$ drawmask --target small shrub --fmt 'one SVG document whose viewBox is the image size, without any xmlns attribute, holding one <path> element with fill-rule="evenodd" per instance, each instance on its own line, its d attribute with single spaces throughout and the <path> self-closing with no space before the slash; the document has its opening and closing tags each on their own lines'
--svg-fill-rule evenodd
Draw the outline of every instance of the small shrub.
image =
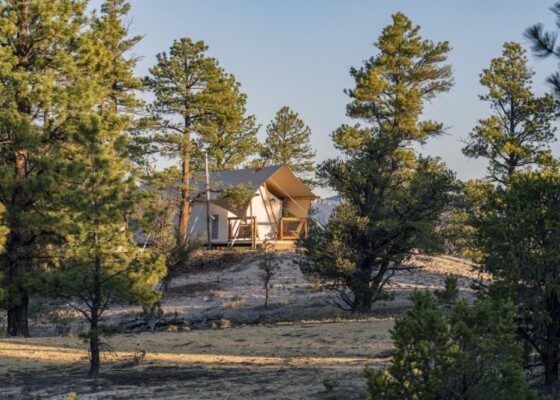
<svg viewBox="0 0 560 400">
<path fill-rule="evenodd" d="M 141 351 L 135 353 L 133 357 L 133 364 L 137 366 L 142 364 L 144 361 L 146 354 L 147 354 L 145 350 L 141 350 Z"/>
<path fill-rule="evenodd" d="M 143 305 L 141 315 L 140 313 L 141 318 L 143 318 L 147 320 L 158 320 L 162 318 L 164 314 L 163 310 L 162 309 L 160 301 L 157 301 L 150 305 Z"/>
<path fill-rule="evenodd" d="M 438 300 L 441 304 L 450 305 L 454 304 L 457 301 L 459 292 L 458 285 L 458 279 L 455 275 L 448 274 L 445 279 L 444 290 L 436 290 L 434 293 Z"/>
<path fill-rule="evenodd" d="M 209 325 L 210 328 L 213 329 L 222 329 L 231 328 L 232 324 L 231 321 L 223 318 L 216 321 L 212 321 Z"/>
<path fill-rule="evenodd" d="M 40 316 L 41 316 L 41 312 L 45 304 L 45 302 L 42 298 L 36 297 L 32 297 L 29 301 L 29 305 L 28 312 L 29 318 L 33 320 L 36 324 Z"/>
<path fill-rule="evenodd" d="M 340 382 L 334 379 L 330 378 L 327 378 L 323 380 L 322 383 L 325 388 L 327 392 L 331 392 L 335 390 L 340 384 Z"/>
<path fill-rule="evenodd" d="M 71 332 L 71 323 L 74 318 L 74 314 L 67 310 L 62 309 L 58 309 L 49 313 L 48 316 L 49 320 L 55 325 L 55 331 L 57 335 L 69 335 Z"/>
<path fill-rule="evenodd" d="M 68 394 L 68 400 L 78 400 L 78 396 L 77 393 L 73 392 Z"/>
<path fill-rule="evenodd" d="M 264 288 L 265 292 L 265 298 L 264 307 L 267 308 L 268 306 L 269 294 L 270 290 L 273 286 L 270 282 L 273 277 L 277 274 L 280 265 L 276 262 L 276 258 L 275 249 L 274 245 L 265 241 L 263 247 L 260 251 L 259 269 L 262 271 L 260 276 L 263 283 Z"/>
<path fill-rule="evenodd" d="M 224 304 L 223 307 L 227 309 L 231 309 L 240 308 L 247 305 L 246 301 L 242 300 L 235 300 L 237 301 L 232 301 Z"/>
</svg>

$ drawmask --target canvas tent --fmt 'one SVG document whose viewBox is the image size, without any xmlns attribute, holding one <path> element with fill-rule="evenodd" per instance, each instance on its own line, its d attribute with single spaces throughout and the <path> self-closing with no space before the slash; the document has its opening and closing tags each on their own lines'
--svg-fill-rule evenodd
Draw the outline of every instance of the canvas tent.
<svg viewBox="0 0 560 400">
<path fill-rule="evenodd" d="M 306 232 L 311 204 L 318 197 L 296 177 L 286 164 L 255 168 L 216 172 L 210 174 L 210 187 L 211 243 L 217 245 L 250 244 L 254 246 L 266 240 L 290 244 Z M 205 183 L 200 179 L 195 183 L 197 193 L 193 194 L 195 200 L 189 222 L 189 237 L 199 237 L 206 242 L 207 228 L 207 208 L 205 198 Z M 252 197 L 241 203 L 229 201 L 223 194 L 237 188 L 242 188 L 253 193 Z"/>
</svg>

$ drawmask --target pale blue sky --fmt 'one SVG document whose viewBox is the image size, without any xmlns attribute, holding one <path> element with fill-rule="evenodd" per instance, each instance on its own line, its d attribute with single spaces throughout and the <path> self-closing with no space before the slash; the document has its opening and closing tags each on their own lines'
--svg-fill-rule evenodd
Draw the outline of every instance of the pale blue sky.
<svg viewBox="0 0 560 400">
<path fill-rule="evenodd" d="M 391 14 L 401 11 L 421 27 L 421 36 L 436 41 L 448 40 L 453 48 L 449 60 L 453 67 L 456 83 L 453 89 L 426 107 L 425 117 L 443 122 L 449 128 L 446 136 L 432 140 L 422 149 L 423 153 L 441 157 L 463 179 L 482 177 L 485 172 L 485 162 L 469 160 L 462 155 L 459 138 L 465 137 L 479 119 L 489 115 L 488 106 L 477 99 L 483 90 L 478 81 L 481 70 L 487 67 L 491 59 L 500 55 L 504 41 L 517 41 L 528 47 L 522 32 L 533 23 L 542 22 L 550 29 L 554 28 L 554 19 L 548 8 L 553 4 L 552 0 L 346 0 L 132 0 L 133 33 L 146 35 L 144 39 L 135 49 L 135 54 L 143 57 L 138 67 L 138 74 L 144 75 L 155 60 L 155 55 L 168 49 L 174 39 L 186 37 L 204 41 L 209 47 L 208 54 L 218 59 L 227 72 L 233 73 L 248 96 L 248 112 L 255 115 L 262 126 L 259 136 L 264 139 L 266 126 L 279 108 L 287 104 L 312 128 L 312 145 L 317 151 L 317 161 L 336 156 L 330 137 L 331 132 L 347 120 L 344 109 L 348 99 L 342 90 L 354 86 L 348 72 L 351 66 L 360 66 L 363 61 L 378 52 L 372 45 L 384 27 L 391 23 Z M 547 75 L 557 68 L 555 61 L 539 61 L 530 56 L 530 65 L 535 68 L 534 89 L 539 94 L 548 90 L 544 82 Z M 560 145 L 554 145 L 554 153 L 560 157 Z"/>
</svg>

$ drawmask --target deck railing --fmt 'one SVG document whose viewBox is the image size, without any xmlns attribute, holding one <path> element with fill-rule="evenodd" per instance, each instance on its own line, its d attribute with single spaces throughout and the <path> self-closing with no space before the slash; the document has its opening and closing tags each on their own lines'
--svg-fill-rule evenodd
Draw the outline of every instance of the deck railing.
<svg viewBox="0 0 560 400">
<path fill-rule="evenodd" d="M 278 232 L 277 234 L 278 240 L 295 240 L 299 239 L 302 233 L 307 237 L 308 229 L 308 222 L 306 218 L 284 217 L 279 220 Z"/>
<path fill-rule="evenodd" d="M 228 241 L 243 242 L 254 242 L 259 239 L 258 224 L 255 216 L 243 219 L 233 217 L 228 219 Z M 308 232 L 308 221 L 306 218 L 284 217 L 279 219 L 278 224 L 278 228 L 276 234 L 276 240 L 281 240 L 294 241 L 300 238 L 302 234 L 307 236 Z"/>
<path fill-rule="evenodd" d="M 258 236 L 258 225 L 256 222 L 256 217 L 251 217 L 244 219 L 236 218 L 228 218 L 228 241 L 251 241 L 255 240 Z"/>
</svg>

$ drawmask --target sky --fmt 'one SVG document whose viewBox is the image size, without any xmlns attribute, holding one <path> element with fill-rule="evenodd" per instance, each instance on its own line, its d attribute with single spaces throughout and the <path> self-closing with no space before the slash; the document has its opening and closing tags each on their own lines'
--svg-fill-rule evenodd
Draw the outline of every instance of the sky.
<svg viewBox="0 0 560 400">
<path fill-rule="evenodd" d="M 516 41 L 528 49 L 528 41 L 522 37 L 524 30 L 539 21 L 549 29 L 555 29 L 555 20 L 548 8 L 554 4 L 552 0 L 240 0 L 131 0 L 131 33 L 144 35 L 144 39 L 135 47 L 134 54 L 141 57 L 136 72 L 143 77 L 155 62 L 156 54 L 168 50 L 174 39 L 185 37 L 204 41 L 209 47 L 207 54 L 219 60 L 221 66 L 241 83 L 241 90 L 248 95 L 247 109 L 262 126 L 258 136 L 262 141 L 266 135 L 266 126 L 282 106 L 290 106 L 312 130 L 311 144 L 317 151 L 316 162 L 338 156 L 330 138 L 331 133 L 343 123 L 356 123 L 345 116 L 345 106 L 350 100 L 343 90 L 355 86 L 348 72 L 379 52 L 372 46 L 383 28 L 391 23 L 391 15 L 400 11 L 421 27 L 420 35 L 435 42 L 449 41 L 452 49 L 448 59 L 454 70 L 455 85 L 450 92 L 441 95 L 425 107 L 424 118 L 442 122 L 447 128 L 445 135 L 431 140 L 420 150 L 424 155 L 438 156 L 462 179 L 482 178 L 485 174 L 486 164 L 483 160 L 471 160 L 463 156 L 461 138 L 466 138 L 479 119 L 488 117 L 491 113 L 487 104 L 477 98 L 484 90 L 479 83 L 479 73 L 488 67 L 491 59 L 500 56 L 504 41 Z M 533 87 L 536 95 L 550 91 L 544 80 L 549 74 L 560 68 L 555 60 L 537 60 L 529 52 L 529 64 L 536 72 Z M 553 153 L 560 157 L 560 144 L 554 144 Z M 101 1 L 91 3 L 95 7 Z"/>
</svg>

